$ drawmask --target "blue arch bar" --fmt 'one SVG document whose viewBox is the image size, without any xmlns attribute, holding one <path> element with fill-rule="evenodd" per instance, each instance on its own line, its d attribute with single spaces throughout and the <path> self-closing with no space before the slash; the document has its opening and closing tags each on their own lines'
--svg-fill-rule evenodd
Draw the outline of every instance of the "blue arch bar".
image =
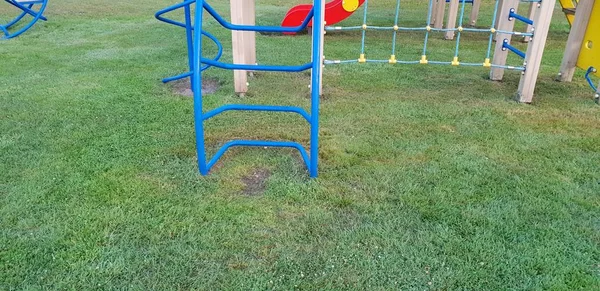
<svg viewBox="0 0 600 291">
<path fill-rule="evenodd" d="M 318 37 L 321 33 L 323 11 L 320 8 L 324 0 L 313 0 L 313 8 L 299 27 L 292 27 L 244 25 L 232 24 L 226 20 L 205 0 L 185 0 L 185 1 L 166 8 L 157 12 L 155 16 L 158 20 L 187 29 L 186 31 L 190 72 L 163 79 L 164 82 L 190 77 L 194 96 L 194 118 L 199 172 L 203 175 L 208 175 L 210 170 L 231 147 L 268 147 L 291 148 L 298 150 L 307 167 L 310 177 L 314 178 L 318 176 L 319 114 L 320 99 L 319 92 L 321 81 L 319 77 L 322 69 L 322 58 L 320 50 L 322 38 Z M 233 70 L 284 72 L 300 72 L 312 69 L 310 112 L 300 107 L 269 105 L 228 104 L 204 113 L 202 91 L 202 72 L 211 67 Z M 209 33 L 203 30 L 204 18 L 204 12 L 210 15 L 224 28 L 237 31 L 270 32 L 274 33 L 299 32 L 307 28 L 309 23 L 313 22 L 313 33 L 311 62 L 298 65 L 255 65 L 224 63 L 219 60 L 222 54 L 222 46 L 218 39 Z M 310 142 L 308 151 L 300 143 L 288 141 L 248 140 L 232 140 L 226 143 L 209 159 L 207 159 L 204 121 L 228 111 L 251 111 L 295 113 L 304 118 L 310 126 Z M 202 56 L 203 36 L 215 43 L 219 49 L 216 57 L 210 58 Z M 185 23 L 166 18 L 164 14 L 184 7 Z M 191 4 L 204 9 L 196 9 L 193 22 L 191 15 Z"/>
<path fill-rule="evenodd" d="M 33 0 L 27 1 L 7 0 L 3 0 L 7 3 L 21 11 L 19 15 L 6 24 L 0 24 L 0 30 L 4 35 L 0 39 L 8 39 L 16 37 L 22 34 L 28 30 L 39 20 L 47 21 L 47 18 L 43 16 L 43 14 L 47 6 L 49 0 Z M 10 28 L 21 21 L 27 15 L 31 16 L 30 22 L 18 30 L 11 33 L 9 30 Z M 34 10 L 34 6 L 40 5 L 38 11 Z"/>
</svg>

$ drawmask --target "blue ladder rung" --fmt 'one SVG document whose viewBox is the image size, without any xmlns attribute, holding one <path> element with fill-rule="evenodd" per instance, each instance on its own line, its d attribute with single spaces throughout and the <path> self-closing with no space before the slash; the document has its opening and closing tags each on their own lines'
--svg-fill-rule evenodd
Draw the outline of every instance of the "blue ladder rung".
<svg viewBox="0 0 600 291">
<path fill-rule="evenodd" d="M 284 66 L 262 65 L 256 65 L 236 64 L 232 64 L 215 61 L 210 59 L 202 58 L 201 62 L 210 66 L 216 67 L 229 70 L 259 71 L 282 72 L 299 72 L 307 70 L 312 68 L 313 64 L 312 62 L 297 66 Z"/>
<path fill-rule="evenodd" d="M 314 6 L 309 13 L 300 26 L 294 27 L 270 26 L 241 25 L 236 25 L 229 22 L 220 16 L 218 12 L 211 7 L 207 2 L 204 2 L 203 6 L 208 13 L 220 24 L 225 28 L 230 30 L 243 31 L 250 31 L 272 33 L 297 33 L 303 30 L 307 27 L 314 15 Z"/>
<path fill-rule="evenodd" d="M 202 174 L 208 174 L 208 171 L 213 167 L 229 148 L 238 146 L 243 147 L 272 147 L 289 148 L 293 148 L 297 149 L 300 153 L 306 165 L 307 169 L 310 169 L 310 161 L 307 152 L 301 144 L 294 142 L 275 141 L 241 140 L 234 140 L 228 142 L 220 148 L 210 161 L 206 164 L 206 173 Z"/>
<path fill-rule="evenodd" d="M 474 1 L 472 0 L 467 0 L 461 1 L 459 0 L 460 3 L 464 2 L 465 3 L 473 4 Z M 450 3 L 452 1 L 450 0 L 446 0 L 446 3 Z"/>
<path fill-rule="evenodd" d="M 526 54 L 508 43 L 508 39 L 504 39 L 502 49 L 505 50 L 509 49 L 508 50 L 516 54 L 522 58 L 526 58 Z"/>
<path fill-rule="evenodd" d="M 282 106 L 260 105 L 234 104 L 222 106 L 203 114 L 203 120 L 207 120 L 227 111 L 254 111 L 277 112 L 283 112 L 296 113 L 302 116 L 306 121 L 310 122 L 310 116 L 303 108 L 291 106 Z"/>
<path fill-rule="evenodd" d="M 527 24 L 532 25 L 534 24 L 533 20 L 527 18 L 521 15 L 517 14 L 515 9 L 513 8 L 511 8 L 509 14 L 509 20 L 517 19 Z"/>
</svg>

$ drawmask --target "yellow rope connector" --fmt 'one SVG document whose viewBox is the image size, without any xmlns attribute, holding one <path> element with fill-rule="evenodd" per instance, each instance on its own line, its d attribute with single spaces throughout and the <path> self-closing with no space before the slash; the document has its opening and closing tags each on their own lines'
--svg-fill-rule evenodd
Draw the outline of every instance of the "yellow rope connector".
<svg viewBox="0 0 600 291">
<path fill-rule="evenodd" d="M 426 29 L 429 33 L 432 29 L 432 27 L 428 25 L 427 27 L 426 25 Z"/>
<path fill-rule="evenodd" d="M 362 27 L 363 30 L 367 30 L 367 24 L 363 24 Z"/>
<path fill-rule="evenodd" d="M 428 61 L 426 55 L 422 55 L 420 62 L 420 64 L 428 64 Z"/>
<path fill-rule="evenodd" d="M 452 63 L 451 62 L 452 66 L 459 66 L 460 63 L 458 57 L 454 57 Z"/>
<path fill-rule="evenodd" d="M 489 68 L 491 67 L 491 63 L 489 58 L 486 58 L 483 64 L 483 67 Z"/>
<path fill-rule="evenodd" d="M 492 33 L 496 33 L 496 29 L 495 28 L 491 28 L 490 31 Z"/>
<path fill-rule="evenodd" d="M 366 63 L 366 59 L 365 54 L 360 54 L 360 56 L 358 60 L 359 63 Z"/>
<path fill-rule="evenodd" d="M 398 25 L 394 25 L 393 29 L 396 31 L 400 30 L 399 29 L 399 26 Z"/>
<path fill-rule="evenodd" d="M 397 62 L 396 56 L 395 55 L 391 55 L 389 61 L 390 64 L 396 64 Z"/>
<path fill-rule="evenodd" d="M 461 32 L 465 29 L 461 26 L 460 26 L 457 28 L 459 32 Z"/>
</svg>

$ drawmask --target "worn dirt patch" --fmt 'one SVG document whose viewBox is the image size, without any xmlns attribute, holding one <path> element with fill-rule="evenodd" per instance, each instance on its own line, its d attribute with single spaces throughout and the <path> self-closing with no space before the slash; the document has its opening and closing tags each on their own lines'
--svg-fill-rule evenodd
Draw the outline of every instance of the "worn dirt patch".
<svg viewBox="0 0 600 291">
<path fill-rule="evenodd" d="M 191 86 L 189 78 L 186 78 L 173 82 L 173 92 L 178 95 L 189 97 L 193 97 L 193 91 L 191 90 Z M 202 81 L 202 96 L 206 95 L 213 94 L 220 88 L 220 82 L 216 79 L 208 79 L 204 78 Z"/>
<path fill-rule="evenodd" d="M 271 171 L 267 169 L 263 168 L 253 169 L 253 172 L 246 176 L 242 177 L 242 183 L 244 184 L 244 188 L 242 192 L 244 195 L 251 196 L 257 196 L 263 194 L 266 188 L 266 181 L 271 175 Z"/>
</svg>

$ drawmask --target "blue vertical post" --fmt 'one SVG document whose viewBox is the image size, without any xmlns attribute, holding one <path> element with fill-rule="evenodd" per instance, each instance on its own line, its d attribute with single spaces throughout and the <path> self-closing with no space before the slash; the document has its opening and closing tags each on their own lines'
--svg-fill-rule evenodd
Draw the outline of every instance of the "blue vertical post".
<svg viewBox="0 0 600 291">
<path fill-rule="evenodd" d="M 191 17 L 191 9 L 190 5 L 185 5 L 184 8 L 186 30 L 186 34 L 188 53 L 188 61 L 190 72 L 193 71 L 194 66 L 193 65 L 194 60 L 193 55 L 194 48 L 193 47 L 193 27 Z M 194 89 L 193 82 L 189 82 L 191 83 L 191 90 L 194 91 Z M 198 6 L 201 7 L 203 6 Z"/>
<path fill-rule="evenodd" d="M 323 17 L 322 0 L 313 0 L 314 13 L 313 20 L 312 62 L 311 99 L 311 115 L 310 158 L 309 173 L 312 178 L 318 177 L 318 160 L 319 138 L 319 114 L 320 100 L 321 76 L 322 65 L 321 47 L 323 38 L 322 25 Z"/>
<path fill-rule="evenodd" d="M 206 155 L 205 150 L 203 108 L 201 77 L 202 37 L 203 19 L 203 12 L 204 0 L 197 0 L 194 25 L 193 49 L 192 78 L 192 88 L 194 88 L 194 114 L 195 128 L 197 148 L 198 166 L 202 175 L 208 175 L 208 170 L 206 162 Z"/>
</svg>

